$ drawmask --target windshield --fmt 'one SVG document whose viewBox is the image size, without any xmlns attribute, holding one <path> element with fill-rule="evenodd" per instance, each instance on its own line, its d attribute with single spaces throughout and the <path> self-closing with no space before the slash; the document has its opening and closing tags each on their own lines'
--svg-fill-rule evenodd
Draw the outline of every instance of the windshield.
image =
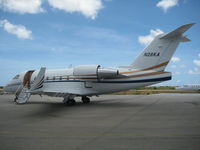
<svg viewBox="0 0 200 150">
<path fill-rule="evenodd" d="M 17 75 L 12 79 L 18 79 L 19 77 L 19 75 Z"/>
</svg>

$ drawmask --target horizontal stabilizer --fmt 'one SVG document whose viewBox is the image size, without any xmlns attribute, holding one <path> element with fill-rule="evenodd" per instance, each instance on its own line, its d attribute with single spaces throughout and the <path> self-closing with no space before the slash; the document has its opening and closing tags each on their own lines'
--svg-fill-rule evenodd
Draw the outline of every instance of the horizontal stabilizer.
<svg viewBox="0 0 200 150">
<path fill-rule="evenodd" d="M 182 36 L 181 41 L 182 42 L 187 42 L 192 41 L 185 36 Z"/>
<path fill-rule="evenodd" d="M 168 33 L 161 37 L 160 39 L 167 39 L 172 38 L 176 36 L 181 35 L 194 25 L 196 23 L 190 23 L 192 24 L 187 24 L 180 27 L 171 32 Z M 183 38 L 183 42 L 185 42 L 189 40 L 190 42 L 190 40 L 185 37 Z"/>
</svg>

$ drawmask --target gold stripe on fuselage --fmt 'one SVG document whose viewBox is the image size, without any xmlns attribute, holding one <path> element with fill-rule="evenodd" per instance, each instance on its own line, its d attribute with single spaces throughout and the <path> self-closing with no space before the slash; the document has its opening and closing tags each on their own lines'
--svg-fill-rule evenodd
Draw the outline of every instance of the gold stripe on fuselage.
<svg viewBox="0 0 200 150">
<path fill-rule="evenodd" d="M 147 68 L 140 70 L 136 70 L 128 72 L 120 72 L 120 74 L 127 74 L 132 73 L 141 72 L 154 69 L 162 67 L 167 65 L 169 62 L 166 62 L 162 63 L 158 65 Z"/>
</svg>

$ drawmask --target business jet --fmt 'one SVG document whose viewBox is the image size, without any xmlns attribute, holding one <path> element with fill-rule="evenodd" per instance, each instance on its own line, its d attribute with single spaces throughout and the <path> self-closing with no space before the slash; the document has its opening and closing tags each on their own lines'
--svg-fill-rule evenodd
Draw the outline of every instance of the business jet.
<svg viewBox="0 0 200 150">
<path fill-rule="evenodd" d="M 90 103 L 90 96 L 97 96 L 103 94 L 121 91 L 147 86 L 169 80 L 171 80 L 171 72 L 165 72 L 165 69 L 180 42 L 185 42 L 190 41 L 183 33 L 187 31 L 195 23 L 184 25 L 171 32 L 163 34 L 157 35 L 154 39 L 141 53 L 131 65 L 127 66 L 123 66 L 116 68 L 105 68 L 98 65 L 83 65 L 77 66 L 73 68 L 63 69 L 57 69 L 53 70 L 42 67 L 38 70 L 29 70 L 17 75 L 5 86 L 4 90 L 9 93 L 14 93 L 16 96 L 14 101 L 18 104 L 22 104 L 27 103 L 31 95 L 36 94 L 41 95 L 45 95 L 64 98 L 63 102 L 69 105 L 73 105 L 77 102 L 73 99 L 76 97 L 81 97 L 83 103 Z"/>
<path fill-rule="evenodd" d="M 200 84 L 188 84 L 186 85 L 181 86 L 177 87 L 176 86 L 176 90 L 197 90 L 198 91 L 199 90 L 200 92 Z"/>
</svg>

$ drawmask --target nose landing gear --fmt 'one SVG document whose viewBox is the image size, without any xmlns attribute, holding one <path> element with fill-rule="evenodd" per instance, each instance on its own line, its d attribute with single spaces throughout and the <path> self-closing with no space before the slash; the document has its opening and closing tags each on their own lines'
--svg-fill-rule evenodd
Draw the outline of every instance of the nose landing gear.
<svg viewBox="0 0 200 150">
<path fill-rule="evenodd" d="M 14 99 L 14 103 L 15 102 L 18 100 L 18 96 L 16 95 Z"/>
</svg>

